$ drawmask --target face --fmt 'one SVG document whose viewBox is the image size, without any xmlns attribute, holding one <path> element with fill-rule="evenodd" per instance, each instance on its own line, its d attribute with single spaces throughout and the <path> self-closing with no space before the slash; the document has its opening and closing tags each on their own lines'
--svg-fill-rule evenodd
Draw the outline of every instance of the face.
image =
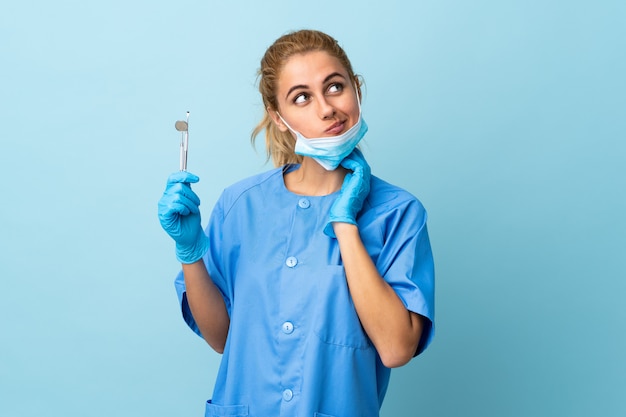
<svg viewBox="0 0 626 417">
<path fill-rule="evenodd" d="M 294 130 L 298 131 L 306 138 L 328 137 L 342 134 L 355 124 L 359 117 L 359 110 L 355 88 L 349 75 L 338 59 L 322 51 L 315 51 L 291 56 L 285 64 L 279 76 L 277 87 L 278 112 Z M 289 130 L 275 112 L 270 111 L 270 115 L 281 131 Z"/>
</svg>

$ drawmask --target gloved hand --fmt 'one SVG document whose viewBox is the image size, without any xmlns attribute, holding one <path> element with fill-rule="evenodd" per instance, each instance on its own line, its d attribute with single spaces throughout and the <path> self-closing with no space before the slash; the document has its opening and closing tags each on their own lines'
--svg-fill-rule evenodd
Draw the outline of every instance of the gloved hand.
<svg viewBox="0 0 626 417">
<path fill-rule="evenodd" d="M 362 208 L 364 202 L 370 190 L 370 186 L 371 170 L 359 149 L 354 149 L 352 153 L 345 158 L 341 163 L 342 166 L 352 171 L 345 176 L 340 193 L 337 199 L 331 207 L 330 211 L 329 220 L 324 229 L 324 233 L 330 237 L 336 237 L 332 224 L 334 222 L 343 222 L 356 225 L 356 218 L 358 213 Z"/>
<path fill-rule="evenodd" d="M 184 170 L 173 174 L 168 177 L 166 188 L 158 204 L 158 214 L 161 226 L 176 242 L 176 256 L 181 263 L 190 264 L 202 258 L 209 248 L 209 240 L 201 226 L 201 218 L 199 209 L 200 199 L 191 189 L 190 184 L 198 182 L 200 178 Z"/>
</svg>

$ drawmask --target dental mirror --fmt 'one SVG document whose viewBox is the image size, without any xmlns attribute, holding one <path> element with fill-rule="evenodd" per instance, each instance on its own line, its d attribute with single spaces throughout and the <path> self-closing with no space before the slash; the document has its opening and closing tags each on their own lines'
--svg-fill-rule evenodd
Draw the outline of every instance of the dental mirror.
<svg viewBox="0 0 626 417">
<path fill-rule="evenodd" d="M 180 153 L 180 171 L 186 171 L 187 169 L 188 140 L 189 135 L 188 128 L 189 114 L 189 110 L 186 113 L 186 121 L 179 120 L 175 122 L 175 129 L 181 132 Z"/>
</svg>

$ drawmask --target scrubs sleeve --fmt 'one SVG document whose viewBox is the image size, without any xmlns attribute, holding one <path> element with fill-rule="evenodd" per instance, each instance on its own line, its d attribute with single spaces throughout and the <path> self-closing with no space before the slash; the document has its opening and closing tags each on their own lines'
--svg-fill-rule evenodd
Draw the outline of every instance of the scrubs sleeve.
<svg viewBox="0 0 626 417">
<path fill-rule="evenodd" d="M 175 279 L 175 286 L 181 308 L 182 315 L 184 320 L 191 329 L 193 331 L 198 335 L 202 337 L 201 333 L 190 310 L 187 299 L 183 273 L 182 269 L 178 274 Z"/>
<path fill-rule="evenodd" d="M 425 209 L 417 199 L 411 199 L 408 203 L 396 208 L 389 213 L 384 226 L 385 243 L 377 263 L 382 275 L 395 291 L 408 310 L 416 313 L 426 318 L 425 327 L 415 356 L 426 349 L 434 336 L 434 262 L 426 223 L 427 217 Z"/>
<path fill-rule="evenodd" d="M 209 250 L 203 259 L 208 271 L 209 275 L 218 288 L 224 299 L 229 316 L 231 311 L 230 294 L 231 292 L 227 290 L 228 287 L 223 277 L 221 265 L 222 254 L 221 253 L 220 237 L 222 236 L 223 216 L 222 204 L 220 199 L 213 210 L 207 227 L 205 231 L 210 241 Z M 189 327 L 198 335 L 202 337 L 201 333 L 191 312 L 186 295 L 186 288 L 184 280 L 184 275 L 181 269 L 175 279 L 175 286 L 183 318 Z"/>
</svg>

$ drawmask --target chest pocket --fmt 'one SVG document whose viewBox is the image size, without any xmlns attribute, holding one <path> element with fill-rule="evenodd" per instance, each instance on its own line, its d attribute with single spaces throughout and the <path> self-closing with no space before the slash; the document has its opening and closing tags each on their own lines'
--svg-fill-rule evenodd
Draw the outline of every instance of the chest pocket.
<svg viewBox="0 0 626 417">
<path fill-rule="evenodd" d="M 361 325 L 357 314 L 347 285 L 344 268 L 340 265 L 331 265 L 321 270 L 316 279 L 316 286 L 317 292 L 313 328 L 314 333 L 325 343 L 340 346 L 359 349 L 367 349 L 373 347 Z"/>
<path fill-rule="evenodd" d="M 228 406 L 220 405 L 213 404 L 211 400 L 206 402 L 205 417 L 243 417 L 248 416 L 248 407 L 243 405 L 232 405 Z"/>
</svg>

